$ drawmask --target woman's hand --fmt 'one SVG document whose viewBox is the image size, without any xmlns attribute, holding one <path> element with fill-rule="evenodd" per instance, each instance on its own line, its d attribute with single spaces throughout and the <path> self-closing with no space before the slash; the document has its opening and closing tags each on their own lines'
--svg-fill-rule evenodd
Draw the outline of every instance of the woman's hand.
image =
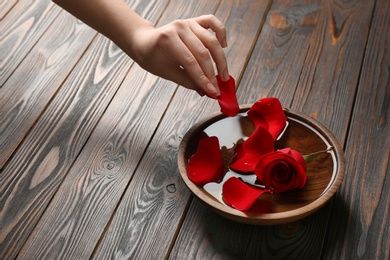
<svg viewBox="0 0 390 260">
<path fill-rule="evenodd" d="M 201 95 L 207 94 L 216 97 L 220 95 L 220 93 L 215 75 L 214 64 L 220 77 L 225 81 L 229 79 L 229 74 L 226 59 L 223 48 L 227 46 L 226 39 L 226 31 L 224 25 L 214 15 L 205 15 L 200 17 L 183 20 L 177 20 L 162 27 L 156 28 L 150 23 L 142 24 L 145 26 L 140 26 L 135 33 L 132 33 L 128 40 L 128 54 L 142 67 L 146 70 L 156 75 L 175 82 L 187 88 L 195 90 Z M 216 33 L 211 33 L 208 29 L 210 29 Z"/>
<path fill-rule="evenodd" d="M 207 94 L 216 98 L 220 93 L 215 75 L 214 65 L 223 81 L 227 81 L 229 77 L 228 67 L 223 49 L 226 45 L 226 31 L 222 22 L 212 15 L 206 15 L 195 18 L 175 21 L 160 28 L 155 28 L 153 24 L 141 17 L 122 0 L 52 0 L 78 18 L 113 41 L 142 67 L 146 70 L 156 75 L 172 81 L 187 88 L 195 90 L 201 95 Z M 212 30 L 215 34 L 211 33 L 208 29 Z"/>
</svg>

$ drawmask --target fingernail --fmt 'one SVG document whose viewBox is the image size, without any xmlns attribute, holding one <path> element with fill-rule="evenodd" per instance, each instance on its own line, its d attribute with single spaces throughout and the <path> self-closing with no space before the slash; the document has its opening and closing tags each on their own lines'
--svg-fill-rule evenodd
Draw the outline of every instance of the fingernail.
<svg viewBox="0 0 390 260">
<path fill-rule="evenodd" d="M 227 42 L 225 38 L 223 41 L 223 46 L 221 47 L 226 48 L 227 46 Z"/>
<path fill-rule="evenodd" d="M 223 75 L 224 81 L 228 81 L 230 78 L 230 76 L 227 70 L 226 69 L 223 73 Z"/>
<path fill-rule="evenodd" d="M 206 87 L 210 94 L 216 97 L 220 96 L 220 92 L 219 91 L 212 83 L 208 83 Z"/>
</svg>

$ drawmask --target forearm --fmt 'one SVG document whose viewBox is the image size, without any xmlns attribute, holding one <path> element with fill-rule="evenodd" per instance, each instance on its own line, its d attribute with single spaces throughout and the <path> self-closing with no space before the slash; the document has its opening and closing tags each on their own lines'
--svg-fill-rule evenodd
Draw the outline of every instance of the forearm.
<svg viewBox="0 0 390 260">
<path fill-rule="evenodd" d="M 142 18 L 135 12 L 122 0 L 52 0 L 57 4 L 82 21 L 99 32 L 106 36 L 114 42 L 127 53 L 131 58 L 134 54 L 130 44 L 138 31 L 148 28 L 155 27 L 150 22 Z"/>
</svg>

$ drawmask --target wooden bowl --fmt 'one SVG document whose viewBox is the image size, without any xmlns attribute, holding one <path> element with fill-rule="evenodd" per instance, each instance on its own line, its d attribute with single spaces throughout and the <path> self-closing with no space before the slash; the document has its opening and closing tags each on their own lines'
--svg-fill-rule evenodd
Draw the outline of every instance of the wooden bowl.
<svg viewBox="0 0 390 260">
<path fill-rule="evenodd" d="M 337 191 L 343 179 L 345 171 L 345 157 L 341 146 L 331 132 L 319 122 L 308 116 L 289 110 L 285 109 L 285 113 L 288 119 L 288 126 L 282 136 L 275 144 L 276 149 L 289 147 L 298 151 L 304 155 L 329 150 L 319 154 L 315 159 L 307 164 L 307 182 L 303 190 L 295 190 L 282 193 L 263 194 L 247 212 L 239 211 L 224 204 L 222 200 L 212 195 L 202 187 L 196 185 L 187 177 L 186 168 L 189 158 L 196 152 L 200 138 L 214 135 L 219 138 L 225 170 L 229 172 L 228 165 L 234 153 L 234 145 L 254 131 L 254 125 L 246 115 L 246 111 L 252 106 L 246 105 L 241 107 L 239 114 L 235 117 L 227 117 L 220 113 L 196 124 L 185 134 L 179 148 L 178 159 L 178 165 L 181 176 L 187 186 L 194 195 L 216 212 L 226 218 L 243 223 L 258 225 L 272 225 L 289 223 L 301 219 L 322 207 Z"/>
</svg>

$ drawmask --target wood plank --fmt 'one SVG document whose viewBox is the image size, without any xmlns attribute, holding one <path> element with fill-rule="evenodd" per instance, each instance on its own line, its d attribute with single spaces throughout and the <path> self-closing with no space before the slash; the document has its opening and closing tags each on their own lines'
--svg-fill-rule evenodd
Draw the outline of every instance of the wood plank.
<svg viewBox="0 0 390 260">
<path fill-rule="evenodd" d="M 6 166 L 0 177 L 0 206 L 1 210 L 0 221 L 1 226 L 0 245 L 1 258 L 7 259 L 15 257 L 36 225 L 61 183 L 83 147 L 101 116 L 122 82 L 131 65 L 131 60 L 117 47 L 104 37 L 100 35 L 94 41 L 62 87 L 35 125 L 18 150 Z M 140 14 L 147 17 L 151 12 L 154 16 L 152 20 L 159 17 L 158 10 L 163 10 L 166 2 L 159 1 L 155 2 L 137 1 L 130 3 Z"/>
<path fill-rule="evenodd" d="M 0 2 L 0 21 L 4 19 L 5 15 L 17 4 L 18 0 L 2 0 L 4 1 Z"/>
<path fill-rule="evenodd" d="M 20 259 L 44 259 L 49 257 L 59 259 L 88 259 L 91 255 L 113 213 L 139 162 L 160 119 L 174 92 L 176 86 L 170 83 L 145 72 L 142 68 L 135 65 L 126 79 L 94 131 L 39 222 L 19 254 Z M 153 91 L 157 86 L 164 88 L 164 92 Z"/>
<path fill-rule="evenodd" d="M 152 96 L 161 102 L 165 101 L 167 106 L 174 89 L 167 91 L 167 86 L 160 84 L 159 88 L 144 84 L 150 84 L 150 80 L 141 80 L 147 73 L 141 74 L 139 67 L 135 72 L 131 70 L 129 79 L 124 82 L 123 86 L 131 86 L 131 89 L 125 88 L 117 94 L 119 100 L 114 100 L 106 112 L 95 132 L 86 146 L 68 176 L 64 181 L 63 188 L 58 191 L 56 196 L 37 227 L 26 244 L 20 255 L 37 258 L 41 258 L 49 254 L 59 257 L 63 256 L 72 257 L 88 257 L 88 252 L 94 248 L 93 241 L 97 241 L 122 194 L 120 190 L 125 188 L 131 177 L 131 173 L 135 168 L 139 159 L 148 143 L 147 137 L 151 136 L 158 120 L 158 116 L 162 115 L 164 105 L 154 106 L 151 111 L 142 108 L 141 104 L 157 103 L 153 100 L 148 100 L 145 95 L 153 88 L 162 90 L 154 92 Z M 105 161 L 107 153 L 112 153 L 123 160 L 123 165 L 116 165 L 115 168 L 119 168 L 123 171 L 114 172 L 103 169 L 93 170 L 97 161 Z M 104 201 L 98 202 L 93 201 L 84 203 L 80 206 L 76 206 L 73 197 L 80 197 L 85 192 L 84 188 L 74 192 L 81 182 L 87 182 L 82 186 L 86 186 L 92 194 L 95 188 L 98 194 L 93 194 Z M 192 16 L 195 12 L 204 13 L 203 7 L 212 8 L 212 5 L 196 5 L 203 9 L 190 7 L 187 3 L 182 3 L 183 9 L 177 3 L 170 6 L 183 16 L 187 15 Z M 61 235 L 62 229 L 58 223 L 63 223 L 70 226 L 72 222 L 76 223 L 85 219 L 86 223 L 77 225 L 77 229 L 72 231 L 72 227 L 68 227 L 66 236 Z M 122 112 L 121 104 L 131 104 L 126 113 Z M 74 217 L 63 219 L 64 212 L 72 212 Z M 126 95 L 136 92 L 137 89 L 144 89 L 138 96 Z M 61 239 L 61 249 L 56 242 L 49 243 L 46 241 L 57 241 Z M 76 235 L 78 240 L 77 245 L 73 244 Z M 103 190 L 100 186 L 102 182 L 106 182 Z M 171 17 L 172 13 L 169 9 L 166 13 Z M 104 204 L 105 211 L 102 212 L 101 204 Z M 176 84 L 168 83 L 175 88 Z M 149 118 L 153 113 L 155 118 Z M 113 179 L 112 175 L 119 176 Z M 145 124 L 139 125 L 143 120 Z M 93 162 L 92 166 L 87 162 Z M 106 194 L 102 197 L 97 195 Z M 113 126 L 109 127 L 111 121 Z M 108 135 L 107 139 L 102 137 Z M 101 178 L 95 177 L 98 174 Z M 127 97 L 124 101 L 122 97 Z M 133 133 L 132 128 L 136 128 Z M 112 200 L 107 200 L 108 196 Z M 127 151 L 129 146 L 131 150 Z M 118 164 L 121 162 L 112 162 Z"/>
<path fill-rule="evenodd" d="M 340 142 L 344 144 L 346 131 L 353 106 L 353 97 L 356 90 L 357 79 L 361 68 L 361 64 L 369 30 L 360 28 L 367 28 L 370 21 L 373 2 L 352 1 L 344 5 L 327 1 L 316 1 L 307 7 L 313 10 L 312 14 L 297 24 L 303 25 L 303 29 L 312 27 L 312 32 L 306 36 L 306 50 L 296 54 L 304 56 L 303 60 L 293 55 L 285 58 L 300 62 L 290 65 L 297 67 L 289 71 L 283 71 L 282 83 L 274 84 L 270 91 L 266 85 L 266 95 L 276 95 L 284 100 L 291 86 L 297 86 L 291 104 L 291 108 L 313 116 L 326 125 L 338 137 Z M 330 206 L 327 206 L 311 216 L 300 221 L 285 226 L 287 232 L 280 226 L 275 226 L 272 232 L 266 231 L 254 230 L 252 239 L 247 252 L 258 252 L 258 257 L 271 258 L 282 258 L 289 256 L 309 259 L 320 258 L 328 226 L 323 224 L 334 220 L 329 218 Z M 301 45 L 301 35 L 297 34 L 292 40 L 294 45 Z M 293 234 L 289 234 L 289 225 L 294 225 L 299 228 Z M 284 74 L 290 74 L 293 80 L 284 80 Z M 258 241 L 264 241 L 264 245 L 259 246 Z M 275 241 L 272 245 L 265 241 Z M 281 77 L 272 74 L 268 77 Z M 260 82 L 267 81 L 262 77 Z M 303 248 L 303 244 L 311 245 Z M 279 63 L 285 65 L 285 60 Z M 351 93 L 347 98 L 346 93 Z M 293 77 L 291 73 L 297 73 Z M 256 253 L 249 255 L 253 257 Z M 280 33 L 284 38 L 284 33 Z M 338 81 L 333 79 L 343 79 Z"/>
<path fill-rule="evenodd" d="M 315 30 L 310 41 L 310 47 L 305 58 L 305 62 L 301 72 L 299 81 L 292 106 L 293 109 L 305 112 L 326 125 L 335 135 L 339 140 L 341 144 L 345 144 L 345 139 L 350 119 L 357 87 L 359 75 L 361 68 L 369 31 L 373 9 L 375 1 L 360 1 L 356 0 L 341 4 L 337 2 L 325 2 L 321 3 L 321 10 Z M 321 102 L 313 102 L 313 100 L 321 100 Z"/>
<path fill-rule="evenodd" d="M 311 113 L 307 107 L 299 108 L 298 104 L 304 99 L 299 92 L 306 88 L 308 94 L 322 93 L 321 85 L 304 85 L 305 74 L 316 74 L 316 66 L 323 67 L 327 61 L 326 57 L 316 59 L 323 50 L 312 47 L 321 44 L 329 49 L 335 48 L 328 52 L 336 56 L 333 61 L 346 65 L 346 58 L 338 62 L 337 57 L 342 57 L 346 53 L 344 49 L 356 42 L 355 51 L 363 52 L 367 35 L 367 30 L 360 34 L 354 33 L 358 27 L 365 27 L 372 7 L 372 3 L 351 3 L 352 9 L 346 8 L 345 12 L 337 16 L 338 21 L 348 20 L 343 29 L 343 36 L 339 35 L 339 43 L 348 35 L 356 39 L 348 39 L 347 43 L 333 45 L 328 35 L 327 18 L 331 8 L 327 6 L 328 2 L 312 1 L 296 1 L 292 3 L 285 1 L 274 1 L 268 16 L 267 22 L 263 28 L 256 47 L 239 86 L 237 94 L 241 103 L 252 103 L 263 96 L 277 96 L 285 106 L 291 106 L 309 114 Z M 254 228 L 246 249 L 245 259 L 298 257 L 307 259 L 320 257 L 327 228 L 324 224 L 328 219 L 330 206 L 326 205 L 322 210 L 303 220 L 289 224 L 272 227 L 258 227 Z M 353 64 L 343 75 L 343 67 L 337 67 L 337 74 L 348 79 L 348 73 L 359 74 L 362 55 L 355 55 L 350 60 Z M 353 100 L 349 100 L 342 111 L 344 118 L 333 118 L 336 126 L 340 121 L 348 121 L 348 114 L 353 106 Z M 326 107 L 321 108 L 321 102 L 312 102 L 320 96 L 316 94 L 316 98 L 311 97 L 308 103 L 317 105 L 317 114 L 325 112 Z M 354 90 L 356 86 L 356 80 L 351 80 L 346 88 Z M 197 214 L 191 205 L 189 212 L 190 216 Z M 359 16 L 362 9 L 369 13 L 363 16 Z M 193 244 L 194 250 L 201 246 L 198 242 Z M 340 89 L 338 94 L 343 95 L 345 89 Z M 212 252 L 214 245 L 210 244 L 208 249 Z M 340 100 L 334 100 L 333 104 L 339 104 Z M 219 237 L 216 233 L 208 236 Z M 298 90 L 296 94 L 293 93 L 296 86 Z M 302 243 L 310 246 L 302 248 Z M 218 223 L 209 218 L 209 222 Z M 310 63 L 311 67 L 304 65 Z M 331 2 L 332 6 L 337 4 Z M 321 3 L 327 5 L 322 7 Z M 321 63 L 316 65 L 315 61 Z M 184 232 L 191 232 L 189 229 Z M 199 240 L 204 244 L 204 240 Z"/>
<path fill-rule="evenodd" d="M 172 176 L 171 169 L 176 166 L 176 162 L 161 160 L 161 154 L 172 153 L 172 147 L 177 144 L 177 140 L 170 138 L 168 142 L 162 146 L 157 146 L 153 142 L 149 145 L 159 150 L 153 153 L 153 158 L 145 164 L 140 164 L 136 170 L 136 174 L 133 178 L 117 209 L 108 229 L 98 246 L 93 256 L 94 259 L 104 259 L 114 257 L 130 259 L 161 259 L 166 255 L 170 244 L 176 233 L 176 228 L 181 216 L 180 212 L 186 207 L 187 202 L 184 198 L 189 195 L 184 186 L 177 185 L 177 176 Z M 213 13 L 217 7 L 220 1 L 202 1 L 191 4 L 181 1 L 172 1 L 159 22 L 159 26 L 177 19 L 183 19 L 207 13 Z M 162 91 L 166 92 L 163 87 L 155 87 L 157 95 Z M 139 171 L 139 168 L 144 169 L 146 165 L 147 169 Z M 195 92 L 184 90 L 193 94 Z"/>
<path fill-rule="evenodd" d="M 181 139 L 185 132 L 191 125 L 195 121 L 211 111 L 217 111 L 218 106 L 214 100 L 199 97 L 196 93 L 179 88 L 164 118 L 148 148 L 117 210 L 113 219 L 94 256 L 95 259 L 104 259 L 118 255 L 125 258 L 136 259 L 162 258 L 169 253 L 172 238 L 174 239 L 180 225 L 183 213 L 190 197 L 190 193 L 180 178 L 177 167 L 177 149 Z M 240 75 L 242 69 L 246 62 L 251 50 L 251 46 L 257 36 L 258 29 L 262 20 L 262 14 L 268 6 L 264 2 L 242 1 L 236 4 L 229 1 L 222 1 L 218 7 L 217 16 L 225 22 L 229 32 L 230 46 L 227 50 L 229 63 L 234 65 L 230 67 L 231 74 Z M 248 46 L 245 52 L 237 52 L 243 46 Z M 249 21 L 253 22 L 253 26 L 242 26 Z M 206 5 L 198 4 L 199 8 Z M 184 260 L 191 256 L 185 255 Z M 191 243 L 184 238 L 185 243 Z M 199 9 L 199 13 L 206 12 Z M 178 260 L 184 256 L 178 256 Z"/>
<path fill-rule="evenodd" d="M 253 226 L 242 224 L 229 220 L 218 215 L 195 197 L 191 204 L 190 212 L 187 214 L 181 230 L 170 255 L 168 259 L 222 259 L 227 260 L 232 259 L 243 259 L 246 254 L 246 244 L 248 244 L 251 238 L 250 234 L 252 233 Z M 246 259 L 259 259 L 255 257 Z"/>
<path fill-rule="evenodd" d="M 245 256 L 243 259 L 266 259 L 321 259 L 321 252 L 326 230 L 326 225 L 323 225 L 328 219 L 330 204 L 326 204 L 322 209 L 302 220 L 293 222 L 288 224 L 272 226 L 267 226 L 263 227 L 259 226 L 252 229 L 252 235 L 247 247 Z"/>
<path fill-rule="evenodd" d="M 390 259 L 390 231 L 389 227 L 390 219 L 390 200 L 389 196 L 390 180 L 390 169 L 389 164 L 390 148 L 390 50 L 390 2 L 386 0 L 377 0 L 371 26 L 370 35 L 366 49 L 351 123 L 347 139 L 346 154 L 349 159 L 346 176 L 338 197 L 333 202 L 334 206 L 332 210 L 330 226 L 326 245 L 324 249 L 324 259 L 340 259 L 344 258 L 357 259 Z"/>
<path fill-rule="evenodd" d="M 318 0 L 303 1 L 299 0 L 292 1 L 284 0 L 273 1 L 272 6 L 266 18 L 266 21 L 260 35 L 237 91 L 237 96 L 241 104 L 252 104 L 261 98 L 271 96 L 279 98 L 284 107 L 290 107 L 294 96 L 295 89 L 298 83 L 302 67 L 304 66 L 305 56 L 309 48 L 310 44 L 309 40 L 313 32 L 320 10 L 320 5 Z"/>
<path fill-rule="evenodd" d="M 63 11 L 48 29 L 47 31 L 37 43 L 6 82 L 0 90 L 0 116 L 2 123 L 0 126 L 0 170 L 28 132 L 47 105 L 58 90 L 65 79 L 79 59 L 96 34 L 96 32 L 67 13 Z"/>
<path fill-rule="evenodd" d="M 179 256 L 189 255 L 188 259 L 194 259 L 199 255 L 219 258 L 221 253 L 223 258 L 242 259 L 266 259 L 305 256 L 309 259 L 313 256 L 319 256 L 322 243 L 326 228 L 319 228 L 317 222 L 326 221 L 327 215 L 323 218 L 320 213 L 309 217 L 318 221 L 306 222 L 300 221 L 295 223 L 270 227 L 261 227 L 251 226 L 250 233 L 241 233 L 240 230 L 247 228 L 247 225 L 228 221 L 222 222 L 219 216 L 212 214 L 204 216 L 205 212 L 199 211 L 197 203 L 192 203 L 187 216 L 192 216 L 191 219 L 185 219 L 181 232 L 174 248 L 180 252 Z M 287 1 L 273 1 L 260 35 L 237 91 L 237 96 L 241 103 L 252 103 L 265 96 L 277 96 L 287 107 L 293 101 L 294 89 L 299 80 L 300 70 L 304 63 L 304 59 L 301 55 L 309 49 L 309 40 L 313 32 L 315 19 L 319 11 L 319 5 L 314 2 L 301 1 L 287 4 Z M 193 240 L 185 243 L 185 234 L 195 234 Z M 301 243 L 310 245 L 309 249 L 300 247 Z M 177 254 L 174 250 L 170 258 L 175 259 Z M 220 230 L 212 227 L 219 225 L 224 226 Z M 220 245 L 220 240 L 227 244 Z M 220 231 L 234 229 L 234 232 L 228 231 Z M 207 224 L 202 223 L 207 219 Z M 316 236 L 317 231 L 321 233 Z M 223 238 L 226 234 L 227 238 Z"/>
<path fill-rule="evenodd" d="M 51 0 L 28 0 L 24 1 L 19 1 L 3 19 L 0 24 L 0 89 L 26 55 L 58 15 L 61 9 L 57 6 L 53 4 Z"/>
</svg>

